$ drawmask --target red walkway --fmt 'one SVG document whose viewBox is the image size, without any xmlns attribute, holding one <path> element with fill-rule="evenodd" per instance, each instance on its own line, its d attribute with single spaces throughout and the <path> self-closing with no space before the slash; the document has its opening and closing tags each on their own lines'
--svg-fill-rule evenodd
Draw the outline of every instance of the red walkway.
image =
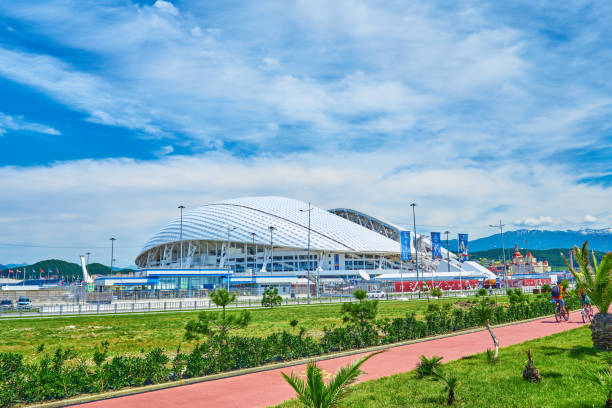
<svg viewBox="0 0 612 408">
<path fill-rule="evenodd" d="M 80 405 L 85 408 L 142 408 L 161 407 L 166 408 L 179 407 L 183 408 L 196 407 L 266 407 L 294 397 L 294 392 L 281 377 L 280 372 L 290 373 L 292 371 L 301 372 L 305 371 L 305 365 L 295 366 L 171 388 Z M 491 338 L 487 330 L 392 348 L 366 362 L 361 368 L 366 372 L 360 376 L 360 381 L 374 379 L 411 370 L 415 368 L 421 354 L 429 356 L 434 354 L 444 356 L 445 361 L 458 359 L 465 356 L 482 352 L 493 346 Z M 555 323 L 553 317 L 494 329 L 500 343 L 500 348 L 575 328 L 583 325 L 579 311 L 572 314 L 569 322 Z M 322 361 L 317 364 L 328 372 L 333 373 L 340 367 L 358 358 L 361 354 Z"/>
</svg>

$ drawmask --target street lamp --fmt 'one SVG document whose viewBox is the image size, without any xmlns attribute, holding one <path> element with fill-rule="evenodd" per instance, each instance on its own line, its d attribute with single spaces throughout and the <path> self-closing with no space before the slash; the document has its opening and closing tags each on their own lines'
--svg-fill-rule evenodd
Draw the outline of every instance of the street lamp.
<svg viewBox="0 0 612 408">
<path fill-rule="evenodd" d="M 229 264 L 230 246 L 230 232 L 236 229 L 236 227 L 232 227 L 228 225 L 227 228 L 227 245 L 225 257 L 225 261 L 227 264 L 227 271 L 228 269 L 227 276 L 227 289 L 229 293 L 230 285 L 230 268 Z"/>
<path fill-rule="evenodd" d="M 177 207 L 180 209 L 180 268 L 182 268 L 183 264 L 183 244 L 182 240 L 183 226 L 183 210 L 186 206 L 181 205 Z"/>
<path fill-rule="evenodd" d="M 89 263 L 90 252 L 86 252 L 87 257 L 86 260 L 86 265 L 90 264 Z"/>
<path fill-rule="evenodd" d="M 412 207 L 413 213 L 413 224 L 414 234 L 415 260 L 417 279 L 417 284 L 419 292 L 419 299 L 421 296 L 421 290 L 419 278 L 418 256 L 417 237 L 416 230 L 415 209 L 417 205 L 416 203 L 413 203 L 409 205 Z"/>
<path fill-rule="evenodd" d="M 110 275 L 112 275 L 112 271 L 114 258 L 114 241 L 117 240 L 113 237 L 110 238 L 111 244 L 111 256 L 110 271 Z"/>
<path fill-rule="evenodd" d="M 274 261 L 273 254 L 273 232 L 276 228 L 273 226 L 269 226 L 270 234 L 270 276 L 272 276 L 273 270 Z"/>
<path fill-rule="evenodd" d="M 255 244 L 255 236 L 258 235 L 254 232 L 251 233 L 252 239 L 252 243 L 254 252 L 253 257 L 253 268 L 251 272 L 251 276 L 252 280 L 251 285 L 251 296 L 253 296 L 253 290 L 255 285 L 256 279 L 255 277 L 257 264 L 256 265 L 257 257 L 257 248 Z"/>
<path fill-rule="evenodd" d="M 300 212 L 308 212 L 308 232 L 307 255 L 307 303 L 310 304 L 310 271 L 311 267 L 310 260 L 310 256 L 311 234 L 311 213 L 312 209 L 311 204 L 309 201 L 307 210 L 303 209 L 300 209 Z M 318 294 L 318 280 L 317 282 L 317 296 Z"/>
<path fill-rule="evenodd" d="M 504 278 L 505 282 L 505 287 L 508 288 L 506 264 L 505 253 L 503 235 L 503 227 L 505 226 L 500 220 L 498 225 L 489 225 L 489 227 L 495 228 L 499 228 L 500 230 L 500 234 L 502 249 L 503 269 Z"/>
</svg>

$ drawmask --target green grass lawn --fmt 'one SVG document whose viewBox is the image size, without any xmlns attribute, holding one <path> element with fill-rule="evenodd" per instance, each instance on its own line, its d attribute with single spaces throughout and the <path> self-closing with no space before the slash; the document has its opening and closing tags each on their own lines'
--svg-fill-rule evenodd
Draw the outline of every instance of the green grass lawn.
<svg viewBox="0 0 612 408">
<path fill-rule="evenodd" d="M 109 352 L 113 354 L 146 350 L 156 347 L 161 347 L 167 350 L 176 348 L 183 341 L 184 327 L 187 321 L 196 317 L 197 312 L 167 312 L 165 313 L 86 316 L 0 320 L 0 352 L 22 352 L 31 357 L 39 345 L 44 343 L 47 349 L 60 345 L 73 348 L 77 351 L 88 355 L 92 353 L 95 346 L 106 340 L 110 343 Z M 309 335 L 316 336 L 322 335 L 323 326 L 341 325 L 340 304 L 323 304 L 310 306 L 282 307 L 270 310 L 252 309 L 252 322 L 247 328 L 234 332 L 241 335 L 262 336 L 278 331 L 291 329 L 289 322 L 296 318 Z M 378 318 L 387 318 L 402 317 L 408 312 L 414 312 L 421 316 L 427 307 L 427 301 L 390 301 L 380 303 Z M 454 302 L 456 299 L 443 299 L 442 302 Z M 508 298 L 500 297 L 500 303 Z M 185 343 L 183 349 L 190 349 Z"/>
<path fill-rule="evenodd" d="M 592 346 L 589 327 L 577 329 L 500 349 L 500 363 L 493 365 L 489 364 L 484 353 L 471 356 L 444 364 L 443 369 L 458 376 L 459 382 L 456 392 L 458 399 L 454 406 L 469 407 L 604 407 L 605 397 L 598 387 L 584 379 L 581 366 L 593 369 L 603 366 Z M 358 384 L 340 406 L 353 408 L 370 407 L 439 407 L 447 404 L 443 383 L 426 379 L 418 379 L 413 371 Z M 533 384 L 523 380 L 522 373 L 526 363 L 526 352 L 528 348 L 532 350 L 534 362 L 542 376 L 541 384 Z M 277 406 L 284 408 L 291 408 L 301 406 L 293 400 Z M 279 376 L 278 381 L 285 381 Z"/>
</svg>

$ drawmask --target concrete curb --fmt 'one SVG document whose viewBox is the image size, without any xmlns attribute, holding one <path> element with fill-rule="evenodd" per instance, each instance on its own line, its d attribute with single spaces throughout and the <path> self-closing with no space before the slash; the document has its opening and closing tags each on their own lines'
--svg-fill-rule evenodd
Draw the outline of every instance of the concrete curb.
<svg viewBox="0 0 612 408">
<path fill-rule="evenodd" d="M 487 329 L 479 327 L 441 335 L 422 338 L 383 345 L 345 351 L 296 360 L 243 369 L 206 376 L 186 379 L 134 388 L 130 388 L 97 394 L 92 394 L 80 396 L 74 398 L 57 401 L 52 401 L 38 404 L 24 405 L 24 407 L 33 408 L 49 408 L 62 407 L 115 398 L 193 384 L 211 381 L 238 376 L 300 365 L 313 361 L 321 361 L 348 356 L 361 354 L 440 339 L 458 336 L 485 330 Z M 554 317 L 554 315 L 547 315 L 534 318 L 501 324 L 493 326 L 493 328 L 511 326 Z"/>
</svg>

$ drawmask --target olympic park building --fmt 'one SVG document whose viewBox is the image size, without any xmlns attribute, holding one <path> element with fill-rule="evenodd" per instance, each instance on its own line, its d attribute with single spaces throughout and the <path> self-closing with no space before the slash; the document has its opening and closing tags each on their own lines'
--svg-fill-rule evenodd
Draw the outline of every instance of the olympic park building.
<svg viewBox="0 0 612 408">
<path fill-rule="evenodd" d="M 226 200 L 205 205 L 185 212 L 165 225 L 148 240 L 135 260 L 140 279 L 147 279 L 150 286 L 158 289 L 187 288 L 200 289 L 204 288 L 252 286 L 262 287 L 278 286 L 282 293 L 288 293 L 291 285 L 312 285 L 316 278 L 318 282 L 338 283 L 372 278 L 371 282 L 378 280 L 415 280 L 417 255 L 421 278 L 428 279 L 440 275 L 484 276 L 492 273 L 474 262 L 459 262 L 455 255 L 442 248 L 442 260 L 431 261 L 431 241 L 425 235 L 417 235 L 416 246 L 413 238 L 410 247 L 413 260 L 402 262 L 400 258 L 400 227 L 355 210 L 344 208 L 325 210 L 298 200 L 280 197 L 252 197 Z"/>
</svg>

